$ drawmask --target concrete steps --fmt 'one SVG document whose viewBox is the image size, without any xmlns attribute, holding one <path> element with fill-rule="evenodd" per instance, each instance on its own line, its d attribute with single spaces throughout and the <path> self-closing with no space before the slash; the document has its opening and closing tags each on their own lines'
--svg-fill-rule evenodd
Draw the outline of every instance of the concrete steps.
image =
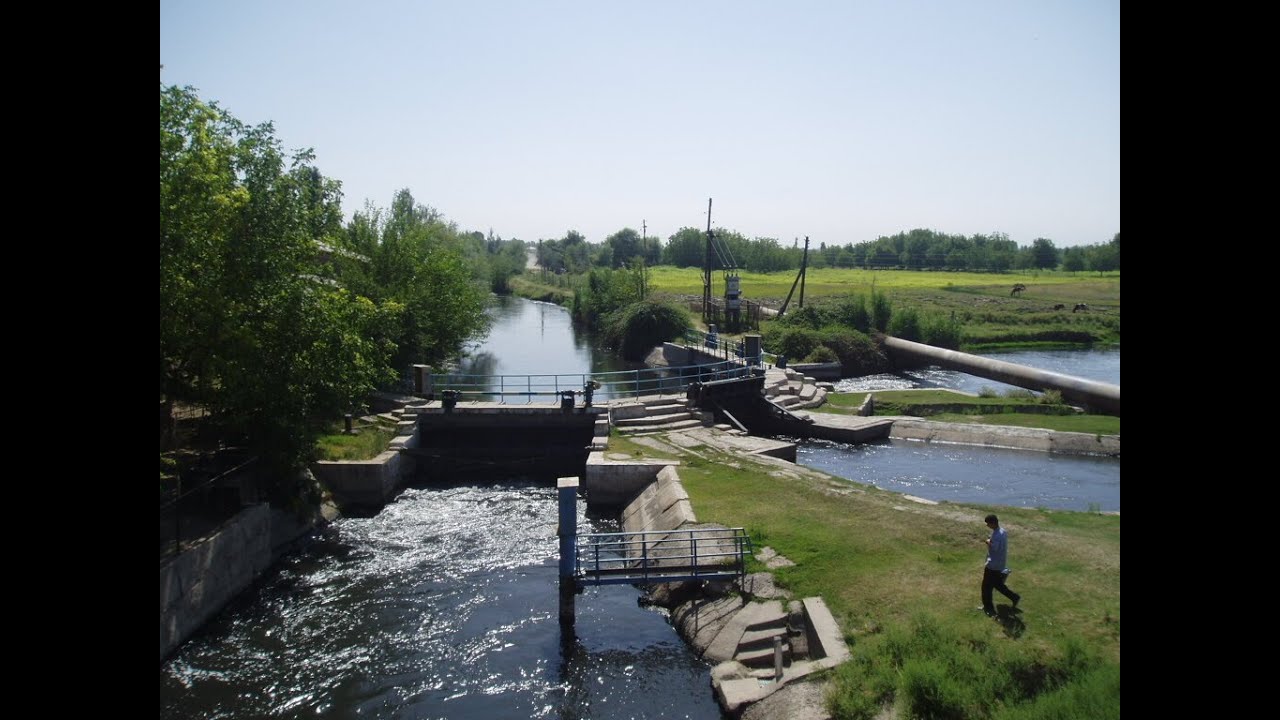
<svg viewBox="0 0 1280 720">
<path fill-rule="evenodd" d="M 701 420 L 689 418 L 690 419 L 653 425 L 640 425 L 620 426 L 616 428 L 618 432 L 624 435 L 632 435 L 646 433 L 654 433 L 685 429 L 704 426 Z"/>
<path fill-rule="evenodd" d="M 673 431 L 704 426 L 702 412 L 689 410 L 684 400 L 677 396 L 660 396 L 627 401 L 613 405 L 610 415 L 613 427 L 621 434 L 630 435 Z"/>
<path fill-rule="evenodd" d="M 674 412 L 667 414 L 651 414 L 641 417 L 617 420 L 614 424 L 618 429 L 629 427 L 642 426 L 663 425 L 688 419 L 693 419 L 694 415 L 685 409 L 678 412 Z"/>
</svg>

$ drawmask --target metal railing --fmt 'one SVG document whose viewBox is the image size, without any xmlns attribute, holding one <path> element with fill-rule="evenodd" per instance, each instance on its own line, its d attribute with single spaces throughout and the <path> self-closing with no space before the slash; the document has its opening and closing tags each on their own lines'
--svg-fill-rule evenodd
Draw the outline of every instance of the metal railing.
<svg viewBox="0 0 1280 720">
<path fill-rule="evenodd" d="M 746 362 L 755 366 L 774 365 L 778 363 L 778 355 L 763 348 L 757 358 L 745 358 L 745 343 L 741 341 L 725 340 L 719 335 L 691 329 L 683 334 L 683 340 L 687 343 L 714 351 L 727 351 Z"/>
<path fill-rule="evenodd" d="M 184 543 L 189 543 L 233 516 L 250 500 L 257 500 L 256 478 L 253 474 L 258 458 L 254 456 L 212 476 L 193 483 L 184 483 L 181 474 L 175 479 L 175 486 L 161 496 L 159 506 L 160 550 L 161 561 L 182 551 Z M 230 481 L 235 481 L 234 486 L 224 486 Z"/>
<path fill-rule="evenodd" d="M 745 558 L 752 550 L 752 541 L 743 528 L 702 528 L 689 530 L 600 533 L 577 536 L 575 578 L 583 585 L 639 584 L 739 578 L 745 574 Z"/>
<path fill-rule="evenodd" d="M 753 368 L 739 360 L 726 360 L 714 364 L 596 373 L 529 375 L 485 375 L 446 373 L 429 375 L 425 394 L 438 395 L 450 390 L 465 399 L 480 400 L 491 398 L 504 403 L 510 398 L 524 398 L 527 404 L 540 396 L 562 397 L 567 393 L 586 396 L 589 383 L 591 397 L 603 399 L 683 393 L 689 383 L 749 376 Z"/>
</svg>

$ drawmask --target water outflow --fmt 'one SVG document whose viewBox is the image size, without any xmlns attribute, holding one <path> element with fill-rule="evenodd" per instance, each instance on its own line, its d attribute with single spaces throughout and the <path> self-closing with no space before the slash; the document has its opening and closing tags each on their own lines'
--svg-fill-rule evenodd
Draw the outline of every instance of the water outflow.
<svg viewBox="0 0 1280 720">
<path fill-rule="evenodd" d="M 508 482 L 480 487 L 409 488 L 373 518 L 343 518 L 307 550 L 284 561 L 179 650 L 161 669 L 161 718 L 329 717 L 466 718 L 720 718 L 720 711 L 710 692 L 708 664 L 693 655 L 660 612 L 638 606 L 639 591 L 627 585 L 587 589 L 577 600 L 576 639 L 563 646 L 557 615 L 556 489 L 546 484 Z M 614 523 L 587 519 L 579 502 L 579 532 L 615 531 Z"/>
</svg>

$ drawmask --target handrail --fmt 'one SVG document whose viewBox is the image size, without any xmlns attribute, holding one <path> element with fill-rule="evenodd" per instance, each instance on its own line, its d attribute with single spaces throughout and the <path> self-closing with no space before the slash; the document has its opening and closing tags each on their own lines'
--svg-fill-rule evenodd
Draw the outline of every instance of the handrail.
<svg viewBox="0 0 1280 720">
<path fill-rule="evenodd" d="M 579 536 L 577 541 L 575 575 L 582 584 L 639 584 L 739 577 L 745 574 L 745 555 L 753 550 L 751 540 L 743 528 L 700 528 L 689 530 L 600 533 Z"/>
<path fill-rule="evenodd" d="M 512 375 L 488 375 L 453 373 L 441 373 L 428 376 L 429 388 L 427 392 L 433 394 L 449 390 L 464 396 L 497 396 L 502 402 L 507 397 L 526 397 L 530 403 L 535 396 L 561 396 L 571 392 L 577 395 L 586 395 L 586 385 L 591 382 L 592 393 L 605 397 L 622 397 L 683 392 L 689 383 L 745 377 L 751 373 L 751 367 L 738 360 L 725 360 L 718 363 L 602 373 Z"/>
</svg>

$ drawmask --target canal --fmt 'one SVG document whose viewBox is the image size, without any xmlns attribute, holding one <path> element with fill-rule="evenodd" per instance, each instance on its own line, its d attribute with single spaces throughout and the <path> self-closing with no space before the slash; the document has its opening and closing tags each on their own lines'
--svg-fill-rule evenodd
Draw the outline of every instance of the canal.
<svg viewBox="0 0 1280 720">
<path fill-rule="evenodd" d="M 709 665 L 691 653 L 659 610 L 639 606 L 640 591 L 626 585 L 591 588 L 578 598 L 576 637 L 563 644 L 557 619 L 556 508 L 553 478 L 515 477 L 479 486 L 459 477 L 454 484 L 410 487 L 373 517 L 344 517 L 319 534 L 307 548 L 281 561 L 161 665 L 160 718 L 563 718 L 721 718 L 710 688 Z M 836 459 L 826 468 L 811 447 L 801 447 L 801 461 L 846 477 L 936 499 L 1025 504 L 991 479 L 1019 487 L 1019 463 L 1044 468 L 1060 462 L 1046 454 L 948 450 L 905 474 L 903 457 L 870 445 L 867 449 L 830 448 Z M 472 349 L 462 368 L 479 374 L 588 373 L 630 369 L 574 330 L 563 307 L 517 299 L 498 299 L 493 306 L 495 325 L 489 338 Z M 1084 491 L 1035 490 L 1049 506 L 1112 506 Z M 613 521 L 588 516 L 579 504 L 579 533 L 616 531 Z M 957 471 L 974 464 L 988 469 L 971 476 Z M 1115 506 L 1118 510 L 1118 461 L 1114 462 Z M 1087 485 L 1091 470 L 1069 473 Z"/>
</svg>

